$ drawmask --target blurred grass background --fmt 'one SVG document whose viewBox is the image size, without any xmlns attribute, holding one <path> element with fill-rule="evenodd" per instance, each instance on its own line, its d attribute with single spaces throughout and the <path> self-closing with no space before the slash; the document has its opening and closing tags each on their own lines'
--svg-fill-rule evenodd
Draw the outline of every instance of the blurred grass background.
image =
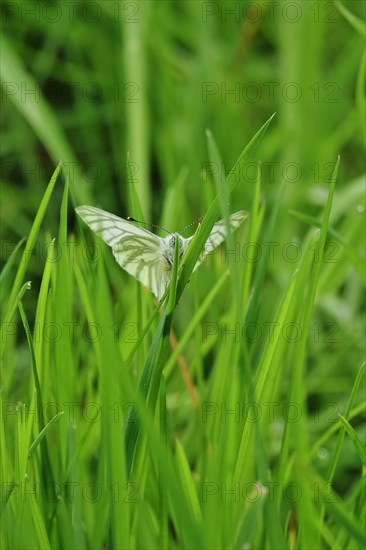
<svg viewBox="0 0 366 550">
<path fill-rule="evenodd" d="M 337 233 L 330 238 L 329 255 L 318 282 L 318 296 L 308 345 L 306 401 L 310 411 L 323 411 L 323 416 L 344 413 L 364 352 L 364 313 L 362 275 L 365 149 L 365 3 L 351 0 L 342 2 L 198 1 L 3 2 L 2 7 L 2 120 L 1 165 L 2 262 L 6 262 L 13 247 L 29 233 L 47 185 L 57 163 L 62 160 L 63 178 L 70 181 L 69 236 L 77 230 L 72 206 L 89 203 L 121 216 L 136 215 L 128 188 L 127 155 L 129 151 L 133 179 L 145 219 L 176 231 L 204 215 L 214 196 L 214 177 L 223 181 L 247 143 L 273 113 L 277 114 L 246 168 L 240 172 L 231 200 L 230 210 L 249 209 L 255 192 L 257 162 L 261 161 L 261 201 L 266 205 L 260 243 L 278 243 L 273 261 L 269 261 L 261 289 L 259 323 L 271 321 L 298 263 L 285 256 L 287 243 L 296 242 L 304 254 L 309 224 L 291 211 L 298 211 L 311 217 L 311 223 L 321 219 L 338 154 L 341 158 L 330 224 Z M 25 294 L 23 302 L 31 325 L 34 321 L 45 264 L 44 245 L 59 234 L 60 209 L 64 185 L 57 182 L 38 237 L 39 253 L 32 256 L 25 280 L 32 280 L 32 291 Z M 105 249 L 109 283 L 102 287 L 115 313 L 111 321 L 135 322 L 138 307 L 146 322 L 148 296 L 136 307 L 135 282 L 122 272 Z M 167 403 L 172 407 L 171 438 L 179 437 L 192 464 L 199 462 L 200 452 L 194 438 L 195 422 L 190 422 L 184 386 L 171 364 L 167 376 Z M 29 348 L 20 328 L 4 356 L 6 399 L 28 401 Z M 202 375 L 201 385 L 222 356 L 210 338 L 207 343 L 198 331 L 187 350 L 187 358 Z M 194 292 L 183 298 L 175 320 L 178 339 L 209 288 L 215 284 L 217 272 L 209 271 L 195 282 Z M 348 439 L 334 484 L 341 495 L 360 478 L 360 467 L 351 443 Z M 71 373 L 73 398 L 81 402 L 97 393 L 95 375 L 84 372 L 79 380 Z M 71 284 L 73 305 L 61 315 L 63 320 L 84 320 L 80 287 Z M 224 164 L 216 166 L 208 156 L 205 129 L 213 132 Z M 225 295 L 212 305 L 208 322 L 225 323 Z M 83 458 L 93 472 L 98 436 L 93 434 Z M 335 442 L 331 443 L 326 457 L 316 456 L 315 465 L 323 473 L 327 470 Z M 84 366 L 91 358 L 84 338 L 76 354 Z M 324 422 L 308 429 L 312 443 L 323 435 Z M 277 205 L 280 210 L 273 235 L 269 221 Z M 259 358 L 264 346 L 263 341 L 253 344 L 253 359 Z M 145 538 L 137 539 L 152 545 L 153 519 Z M 135 366 L 138 372 L 148 349 L 142 349 Z M 119 347 L 124 358 L 133 346 L 133 341 Z M 286 395 L 288 379 L 281 378 L 281 394 Z M 77 548 L 86 543 L 81 534 L 73 543 Z M 92 514 L 86 518 L 86 530 L 92 531 Z M 361 421 L 354 426 L 361 433 Z M 80 477 L 88 479 L 87 469 Z"/>
<path fill-rule="evenodd" d="M 188 175 L 183 185 L 187 208 L 172 213 L 170 218 L 184 225 L 202 213 L 205 182 L 202 172 L 207 156 L 204 130 L 209 127 L 216 137 L 226 170 L 231 169 L 244 145 L 271 113 L 277 112 L 276 121 L 256 157 L 263 161 L 263 182 L 267 201 L 272 198 L 280 180 L 288 179 L 290 206 L 304 203 L 316 209 L 317 191 L 326 185 L 337 155 L 342 155 L 340 187 L 358 177 L 362 169 L 364 103 L 363 94 L 363 34 L 346 21 L 333 2 L 300 3 L 242 2 L 190 2 L 150 2 L 77 2 L 73 4 L 38 2 L 3 2 L 3 130 L 2 151 L 4 180 L 18 191 L 14 199 L 5 185 L 3 193 L 6 236 L 24 236 L 54 164 L 61 160 L 70 171 L 72 194 L 78 202 L 87 198 L 122 213 L 128 210 L 126 186 L 126 151 L 132 156 L 145 217 L 159 221 L 165 196 L 183 169 L 188 169 Z M 250 200 L 256 170 L 248 168 L 240 199 L 243 205 Z M 362 2 L 346 2 L 345 6 L 355 15 L 362 16 Z M 26 206 L 15 218 L 20 198 Z M 286 232 L 293 221 L 286 221 Z"/>
</svg>

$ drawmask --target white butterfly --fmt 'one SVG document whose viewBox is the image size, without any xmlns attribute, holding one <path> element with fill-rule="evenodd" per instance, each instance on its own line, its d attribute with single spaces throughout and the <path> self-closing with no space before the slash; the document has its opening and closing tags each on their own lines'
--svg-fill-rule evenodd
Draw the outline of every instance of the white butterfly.
<svg viewBox="0 0 366 550">
<path fill-rule="evenodd" d="M 184 255 L 193 237 L 185 238 L 177 233 L 162 238 L 125 220 L 105 211 L 89 206 L 81 206 L 76 208 L 77 213 L 90 228 L 110 246 L 115 257 L 120 266 L 142 283 L 146 287 L 160 300 L 171 280 L 171 277 L 176 237 L 179 239 L 179 252 L 180 258 Z M 206 242 L 204 249 L 195 266 L 193 272 L 197 269 L 206 256 L 223 242 L 227 235 L 227 231 L 224 219 L 215 224 Z M 230 215 L 230 226 L 232 232 L 246 219 L 248 212 L 240 211 Z"/>
</svg>

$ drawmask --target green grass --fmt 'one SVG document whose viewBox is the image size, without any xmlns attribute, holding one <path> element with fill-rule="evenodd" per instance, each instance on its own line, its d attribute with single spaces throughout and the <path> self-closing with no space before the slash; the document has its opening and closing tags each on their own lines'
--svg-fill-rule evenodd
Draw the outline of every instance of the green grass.
<svg viewBox="0 0 366 550">
<path fill-rule="evenodd" d="M 22 3 L 7 5 L 2 73 L 5 138 L 2 148 L 1 395 L 1 463 L 0 546 L 6 548 L 128 549 L 363 548 L 365 543 L 365 500 L 364 231 L 364 63 L 363 40 L 365 29 L 359 2 L 303 4 L 300 20 L 292 24 L 277 5 L 273 12 L 261 1 L 262 17 L 255 24 L 248 19 L 248 3 L 120 3 L 118 13 L 101 1 L 99 20 L 92 24 L 78 6 L 72 26 L 65 14 L 52 29 L 44 13 L 37 21 L 21 13 Z M 75 217 L 74 207 L 84 202 L 120 215 L 146 219 L 175 231 L 204 215 L 182 265 L 176 248 L 172 281 L 163 306 L 159 308 L 152 295 L 117 265 L 110 250 Z M 243 208 L 250 214 L 244 223 L 193 275 L 192 270 L 215 221 Z M 23 91 L 39 84 L 45 95 L 40 102 Z M 250 101 L 248 82 L 262 90 L 259 100 Z M 104 93 L 90 96 L 84 92 L 93 81 Z M 285 97 L 295 90 L 292 83 L 303 92 L 298 102 Z M 240 97 L 224 93 L 240 84 Z M 273 99 L 264 92 L 275 82 Z M 73 99 L 66 95 L 76 81 Z"/>
</svg>

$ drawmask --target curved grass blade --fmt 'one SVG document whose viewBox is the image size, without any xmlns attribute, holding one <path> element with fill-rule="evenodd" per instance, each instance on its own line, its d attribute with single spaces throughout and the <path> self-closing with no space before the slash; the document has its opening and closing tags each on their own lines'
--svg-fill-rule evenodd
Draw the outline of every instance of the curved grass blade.
<svg viewBox="0 0 366 550">
<path fill-rule="evenodd" d="M 337 441 L 328 469 L 327 479 L 330 483 L 333 478 L 338 461 L 340 453 L 341 448 L 345 434 L 343 429 L 341 429 L 338 435 Z M 352 390 L 346 410 L 344 415 L 344 419 L 349 419 L 353 404 L 363 376 L 365 372 L 365 363 L 363 363 L 359 369 Z"/>
<path fill-rule="evenodd" d="M 201 523 L 203 518 L 201 508 L 198 499 L 197 494 L 192 477 L 188 460 L 183 447 L 178 439 L 176 442 L 176 449 L 177 463 L 181 480 L 181 484 L 185 491 L 186 497 L 187 502 L 189 502 L 193 512 L 195 518 L 198 523 Z"/>
<path fill-rule="evenodd" d="M 4 316 L 3 322 L 1 326 L 1 340 L 0 357 L 2 356 L 4 345 L 4 340 L 3 331 L 7 324 L 11 319 L 13 309 L 16 308 L 17 300 L 17 296 L 19 292 L 29 263 L 31 253 L 34 247 L 38 233 L 56 182 L 61 168 L 61 163 L 59 163 L 54 172 L 47 187 L 38 210 L 25 246 L 16 276 L 8 301 Z"/>
<path fill-rule="evenodd" d="M 340 422 L 334 424 L 316 441 L 311 449 L 310 457 L 315 457 L 319 451 L 324 445 L 332 436 L 332 435 L 338 431 L 342 428 L 342 424 Z M 348 420 L 351 420 L 357 416 L 364 413 L 366 410 L 366 401 L 364 401 L 358 405 L 351 410 L 348 415 Z"/>
<path fill-rule="evenodd" d="M 18 297 L 18 304 L 19 310 L 26 335 L 31 355 L 32 369 L 35 383 L 36 393 L 37 411 L 39 418 L 39 424 L 42 432 L 45 426 L 41 389 L 37 369 L 36 357 L 29 325 L 23 305 L 20 299 Z M 53 476 L 51 462 L 46 441 L 42 437 L 40 441 L 42 446 L 42 477 L 45 484 L 53 482 Z"/>
<path fill-rule="evenodd" d="M 55 415 L 45 426 L 38 435 L 29 448 L 28 457 L 30 458 L 33 453 L 39 444 L 40 444 L 50 428 L 52 424 L 58 421 L 64 413 L 64 411 L 61 411 Z"/>
<path fill-rule="evenodd" d="M 361 462 L 364 467 L 366 466 L 366 452 L 357 434 L 346 418 L 341 415 L 339 415 L 340 420 L 345 430 L 349 436 L 353 443 Z"/>
<path fill-rule="evenodd" d="M 179 276 L 177 290 L 177 301 L 178 303 L 186 285 L 188 284 L 190 276 L 208 238 L 214 224 L 219 216 L 220 208 L 219 196 L 217 194 L 214 200 L 208 210 L 201 224 L 196 232 L 188 249 L 185 255 L 183 265 Z M 273 114 L 259 130 L 245 148 L 239 157 L 235 165 L 235 169 L 232 169 L 226 180 L 227 192 L 228 197 L 235 187 L 237 182 L 237 171 L 242 172 L 242 168 L 253 153 L 261 140 L 274 116 Z"/>
<path fill-rule="evenodd" d="M 215 171 L 214 177 L 218 200 L 221 212 L 226 226 L 227 233 L 226 242 L 229 250 L 234 250 L 234 237 L 233 233 L 230 229 L 229 189 L 222 181 L 219 171 Z M 229 253 L 229 262 L 230 272 L 232 279 L 234 292 L 236 293 L 235 299 L 237 310 L 237 315 L 240 316 L 240 286 L 238 265 L 235 261 L 233 256 Z M 207 140 L 207 145 L 209 153 L 209 157 L 212 163 L 217 166 L 222 166 L 222 160 L 218 148 L 211 131 L 206 130 Z"/>
</svg>

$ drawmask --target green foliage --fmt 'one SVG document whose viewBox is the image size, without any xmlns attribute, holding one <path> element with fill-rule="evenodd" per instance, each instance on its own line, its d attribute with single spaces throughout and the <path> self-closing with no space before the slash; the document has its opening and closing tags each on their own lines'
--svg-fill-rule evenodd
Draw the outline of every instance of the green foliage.
<svg viewBox="0 0 366 550">
<path fill-rule="evenodd" d="M 2 155 L 1 388 L 0 546 L 6 548 L 362 548 L 365 528 L 364 331 L 364 120 L 365 102 L 364 21 L 360 2 L 184 2 L 77 2 L 72 12 L 68 3 L 8 2 L 4 7 L 2 83 L 4 132 Z M 203 216 L 182 264 L 176 243 L 172 282 L 161 304 L 117 265 L 109 249 L 75 218 L 74 207 L 83 202 L 122 215 L 155 222 L 173 232 Z M 193 274 L 194 266 L 215 221 L 243 208 L 250 214 L 242 227 Z"/>
</svg>

